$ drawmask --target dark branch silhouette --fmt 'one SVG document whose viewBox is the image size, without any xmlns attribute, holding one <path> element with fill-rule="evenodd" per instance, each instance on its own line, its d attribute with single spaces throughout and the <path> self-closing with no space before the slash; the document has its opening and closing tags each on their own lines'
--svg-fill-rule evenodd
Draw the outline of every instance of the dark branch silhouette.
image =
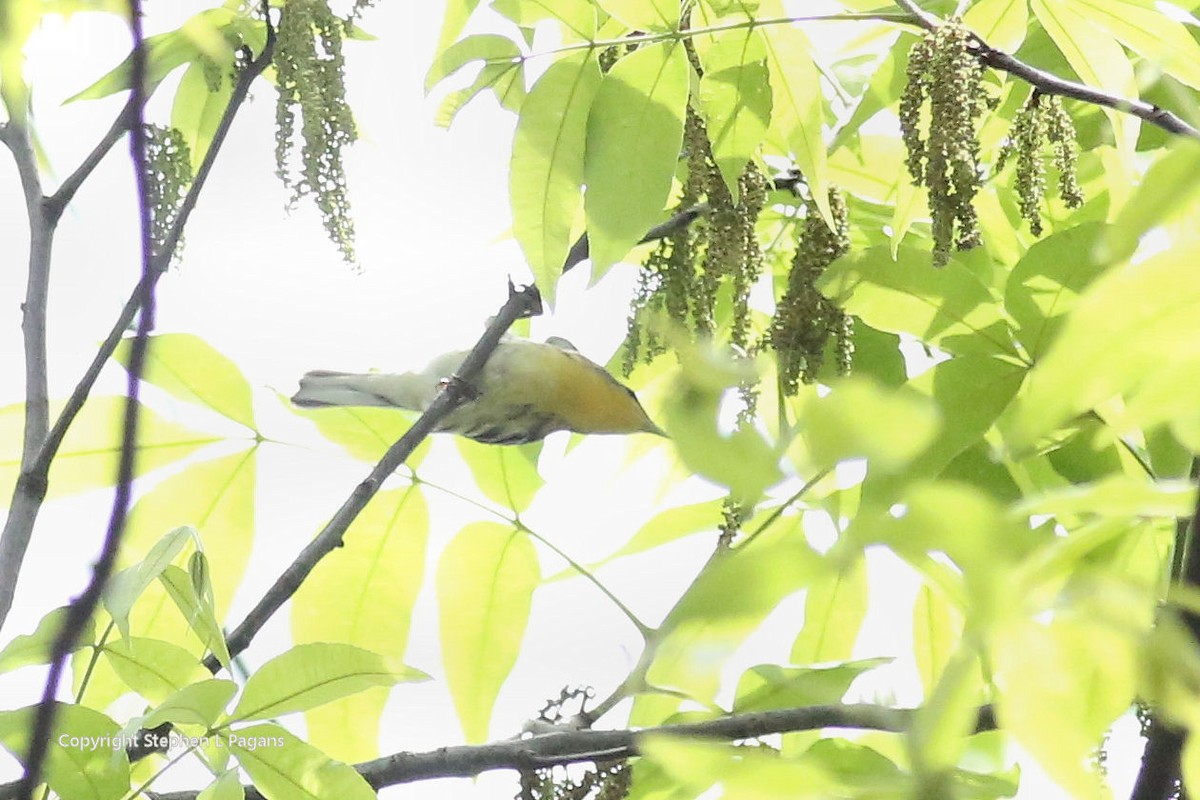
<svg viewBox="0 0 1200 800">
<path fill-rule="evenodd" d="M 49 669 L 42 696 L 35 713 L 18 796 L 26 800 L 31 800 L 40 781 L 49 746 L 58 705 L 56 699 L 66 662 L 83 629 L 95 611 L 115 565 L 130 506 L 136 457 L 139 416 L 139 390 L 155 310 L 153 284 L 147 280 L 152 270 L 152 228 L 148 181 L 147 141 L 144 114 L 147 97 L 145 77 L 147 62 L 140 0 L 128 0 L 132 47 L 130 108 L 132 118 L 130 154 L 135 180 L 140 240 L 140 256 L 142 276 L 141 312 L 131 349 L 121 443 L 112 511 L 101 551 L 85 590 L 72 601 L 51 650 Z"/>
</svg>

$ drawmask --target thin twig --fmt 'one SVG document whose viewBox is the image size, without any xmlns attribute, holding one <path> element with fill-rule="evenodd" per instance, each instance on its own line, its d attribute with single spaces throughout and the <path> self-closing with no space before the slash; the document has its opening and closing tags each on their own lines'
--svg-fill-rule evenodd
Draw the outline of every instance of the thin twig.
<svg viewBox="0 0 1200 800">
<path fill-rule="evenodd" d="M 972 34 L 980 61 L 989 67 L 1008 73 L 1025 81 L 1043 94 L 1064 96 L 1132 115 L 1174 134 L 1200 139 L 1200 131 L 1170 111 L 1140 100 L 1133 100 L 1080 83 L 1067 80 L 1023 62 L 1008 53 L 993 48 L 977 35 Z M 912 15 L 919 25 L 929 31 L 936 31 L 942 23 L 935 17 L 924 11 L 912 0 L 895 0 L 896 4 Z"/>
<path fill-rule="evenodd" d="M 48 217 L 57 221 L 78 190 L 111 149 L 130 127 L 136 117 L 132 92 L 130 99 L 118 114 L 109 129 L 99 142 L 80 164 L 61 184 L 56 192 L 45 200 L 44 207 Z"/>
<path fill-rule="evenodd" d="M 60 681 L 68 658 L 83 629 L 95 611 L 115 565 L 130 506 L 136 456 L 139 415 L 139 390 L 154 313 L 153 284 L 147 280 L 152 270 L 152 234 L 144 112 L 147 95 L 145 86 L 146 56 L 140 0 L 128 0 L 133 49 L 131 67 L 131 104 L 133 120 L 130 142 L 130 155 L 135 177 L 140 240 L 143 295 L 141 299 L 142 310 L 131 351 L 121 445 L 113 505 L 102 549 L 85 590 L 70 605 L 61 629 L 57 634 L 51 652 L 50 665 L 43 693 L 34 718 L 18 796 L 31 800 L 40 781 L 49 746 L 58 705 L 56 700 Z"/>
<path fill-rule="evenodd" d="M 228 637 L 227 646 L 231 657 L 243 651 L 274 613 L 291 597 L 318 562 L 342 543 L 342 538 L 349 526 L 380 488 L 384 480 L 394 472 L 449 413 L 469 398 L 472 384 L 503 336 L 516 319 L 541 313 L 540 296 L 535 287 L 514 288 L 510 286 L 509 297 L 457 371 L 427 409 L 397 442 L 393 444 L 364 480 L 359 484 L 322 530 L 283 572 L 263 597 Z M 220 668 L 219 662 L 210 654 L 204 664 L 215 674 Z"/>
</svg>

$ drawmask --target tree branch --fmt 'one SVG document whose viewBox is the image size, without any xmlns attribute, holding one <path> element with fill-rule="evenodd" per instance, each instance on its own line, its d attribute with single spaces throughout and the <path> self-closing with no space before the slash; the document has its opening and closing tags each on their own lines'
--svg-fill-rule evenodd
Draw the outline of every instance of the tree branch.
<svg viewBox="0 0 1200 800">
<path fill-rule="evenodd" d="M 1181 777 L 1181 756 L 1186 732 L 1171 724 L 1156 712 L 1151 716 L 1145 749 L 1130 800 L 1166 800 L 1175 796 Z M 1196 533 L 1200 528 L 1200 495 L 1198 495 L 1193 518 L 1177 521 L 1175 565 L 1172 578 L 1179 584 L 1193 589 L 1200 588 L 1200 548 L 1196 547 Z M 1183 608 L 1180 613 L 1194 640 L 1200 641 L 1200 616 L 1194 611 Z M 1193 482 L 1200 476 L 1200 457 L 1195 457 L 1189 474 Z"/>
<path fill-rule="evenodd" d="M 129 100 L 119 113 L 106 133 L 99 142 L 80 164 L 62 183 L 54 194 L 46 199 L 44 206 L 46 215 L 53 220 L 57 221 L 78 190 L 124 133 L 129 130 L 136 117 L 132 95 Z"/>
<path fill-rule="evenodd" d="M 1043 94 L 1063 96 L 1130 114 L 1174 134 L 1200 139 L 1200 131 L 1170 111 L 1140 100 L 1132 100 L 1080 83 L 1064 79 L 1025 63 L 1007 53 L 993 48 L 977 35 L 972 34 L 981 62 L 989 67 L 1008 73 L 1024 80 Z M 914 22 L 929 31 L 935 31 L 942 23 L 935 17 L 922 10 L 914 0 L 895 0 L 896 4 L 912 15 Z"/>
<path fill-rule="evenodd" d="M 274 52 L 276 33 L 268 18 L 266 43 L 259 56 L 246 65 L 239 75 L 228 103 L 208 149 L 163 246 L 155 255 L 151 270 L 135 287 L 106 338 L 69 398 L 54 424 L 40 442 L 31 463 L 23 465 L 3 531 L 0 535 L 0 629 L 10 610 L 21 566 L 46 489 L 49 469 L 67 431 L 83 406 L 102 369 L 113 353 L 140 308 L 147 290 L 152 289 L 171 262 L 185 226 L 211 171 L 236 115 L 247 96 L 251 85 L 270 63 Z M 73 175 L 85 176 L 99 160 L 98 146 Z M 104 139 L 111 137 L 121 121 L 119 117 Z"/>
<path fill-rule="evenodd" d="M 283 572 L 264 596 L 228 637 L 227 644 L 231 657 L 245 650 L 270 617 L 291 597 L 318 562 L 341 544 L 346 530 L 380 488 L 384 480 L 395 471 L 448 414 L 468 399 L 473 391 L 471 385 L 506 332 L 516 319 L 542 313 L 540 296 L 535 286 L 516 289 L 510 284 L 509 297 L 456 372 L 426 410 L 400 439 L 393 444 L 367 476 L 354 490 L 322 530 Z M 221 664 L 210 654 L 204 663 L 215 675 Z"/>
<path fill-rule="evenodd" d="M 731 715 L 702 722 L 666 725 L 638 730 L 565 730 L 480 745 L 447 747 L 421 753 L 400 752 L 354 766 L 374 789 L 438 778 L 471 777 L 493 770 L 529 770 L 576 763 L 623 759 L 640 755 L 641 742 L 648 736 L 667 736 L 722 741 L 735 741 L 782 733 L 829 728 L 843 728 L 901 732 L 907 731 L 915 711 L 867 704 L 842 704 L 801 707 Z M 979 708 L 976 731 L 994 730 L 995 721 L 990 707 Z M 196 800 L 197 790 L 153 794 L 155 800 Z M 254 786 L 245 786 L 246 800 L 263 800 Z M 4 787 L 0 787 L 0 800 L 8 800 Z"/>
<path fill-rule="evenodd" d="M 153 283 L 147 280 L 152 270 L 152 230 L 144 117 L 146 98 L 146 59 L 141 0 L 128 0 L 132 48 L 130 106 L 133 123 L 130 141 L 130 157 L 135 175 L 143 293 L 140 302 L 142 310 L 131 352 L 122 437 L 112 511 L 101 551 L 85 590 L 70 605 L 61 629 L 57 634 L 52 648 L 48 674 L 41 699 L 35 713 L 18 796 L 30 800 L 41 778 L 49 746 L 58 705 L 56 701 L 59 685 L 68 658 L 83 629 L 95 611 L 115 565 L 130 505 L 136 457 L 139 416 L 139 390 L 154 313 Z"/>
<path fill-rule="evenodd" d="M 24 196 L 30 236 L 26 292 L 22 307 L 22 330 L 25 371 L 25 418 L 20 472 L 4 530 L 0 535 L 0 629 L 11 605 L 11 598 L 36 517 L 46 491 L 44 476 L 40 481 L 30 469 L 45 439 L 49 425 L 47 330 L 47 312 L 54 224 L 45 212 L 41 182 L 28 128 L 22 123 L 10 122 L 0 126 L 0 138 L 13 154 Z"/>
</svg>

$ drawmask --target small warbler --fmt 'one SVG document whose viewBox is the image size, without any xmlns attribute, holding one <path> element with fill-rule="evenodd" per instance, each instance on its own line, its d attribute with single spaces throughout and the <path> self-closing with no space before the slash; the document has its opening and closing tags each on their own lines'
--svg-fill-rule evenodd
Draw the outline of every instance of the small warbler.
<svg viewBox="0 0 1200 800">
<path fill-rule="evenodd" d="M 436 430 L 450 432 L 487 444 L 522 444 L 540 440 L 553 431 L 564 430 L 587 434 L 598 433 L 624 434 L 642 432 L 665 435 L 650 419 L 632 391 L 561 338 L 553 337 L 542 343 L 513 338 L 504 338 L 494 351 L 474 383 L 475 396 L 444 417 Z M 300 406 L 380 406 L 422 411 L 428 407 L 446 379 L 455 372 L 467 356 L 466 350 L 440 355 L 421 372 L 358 374 L 312 370 L 300 380 L 300 388 L 291 401 Z"/>
</svg>

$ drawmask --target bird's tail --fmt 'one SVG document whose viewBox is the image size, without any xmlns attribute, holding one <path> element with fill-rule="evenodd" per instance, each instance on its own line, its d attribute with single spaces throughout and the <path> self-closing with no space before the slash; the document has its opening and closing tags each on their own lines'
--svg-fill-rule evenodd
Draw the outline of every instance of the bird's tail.
<svg viewBox="0 0 1200 800">
<path fill-rule="evenodd" d="M 418 377 L 409 375 L 391 375 L 370 373 L 360 374 L 318 370 L 309 372 L 301 378 L 299 391 L 291 398 L 296 405 L 307 407 L 338 406 L 364 406 L 399 407 L 420 410 L 423 405 L 418 386 L 405 386 L 402 379 Z"/>
</svg>

